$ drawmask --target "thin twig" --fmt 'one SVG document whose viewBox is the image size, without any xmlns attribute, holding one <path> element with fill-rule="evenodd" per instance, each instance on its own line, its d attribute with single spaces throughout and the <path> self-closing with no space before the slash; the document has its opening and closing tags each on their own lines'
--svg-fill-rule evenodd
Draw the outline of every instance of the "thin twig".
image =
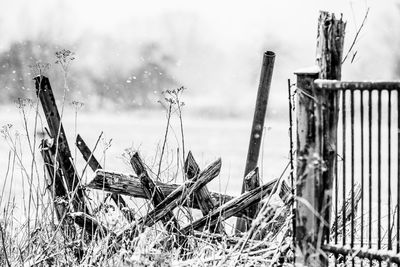
<svg viewBox="0 0 400 267">
<path fill-rule="evenodd" d="M 167 124 L 166 126 L 164 138 L 161 152 L 160 157 L 160 159 L 157 173 L 156 178 L 158 182 L 160 179 L 159 177 L 161 170 L 162 161 L 165 150 L 166 142 L 167 142 L 168 132 L 170 124 L 171 113 L 172 107 L 172 103 L 169 103 L 169 105 L 167 113 Z"/>
<path fill-rule="evenodd" d="M 102 131 L 99 136 L 95 144 L 94 148 L 93 148 L 89 157 L 85 165 L 81 175 L 80 177 L 83 177 L 88 165 L 89 165 L 89 163 L 96 149 L 99 142 L 100 141 L 103 134 L 103 131 Z"/>
<path fill-rule="evenodd" d="M 341 63 L 342 64 L 344 63 L 349 55 L 358 39 L 358 37 L 362 29 L 363 28 L 369 13 L 370 8 L 368 7 L 363 20 L 362 23 L 359 28 L 348 51 L 345 56 Z M 353 62 L 354 58 L 354 56 L 352 60 Z"/>
</svg>

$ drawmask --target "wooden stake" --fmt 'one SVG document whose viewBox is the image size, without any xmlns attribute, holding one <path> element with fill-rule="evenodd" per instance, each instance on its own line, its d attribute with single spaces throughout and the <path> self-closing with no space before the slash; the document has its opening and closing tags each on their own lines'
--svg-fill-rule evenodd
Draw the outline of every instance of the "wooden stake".
<svg viewBox="0 0 400 267">
<path fill-rule="evenodd" d="M 40 100 L 49 128 L 51 137 L 54 139 L 54 144 L 58 144 L 57 153 L 56 157 L 63 174 L 63 176 L 67 185 L 68 192 L 75 192 L 76 187 L 80 185 L 80 178 L 76 172 L 72 163 L 73 162 L 66 136 L 58 110 L 53 92 L 48 78 L 44 76 L 39 76 L 34 78 L 36 88 L 36 92 Z M 83 211 L 88 213 L 85 202 L 82 190 L 78 187 L 76 193 L 72 197 L 72 201 L 75 211 Z"/>
<path fill-rule="evenodd" d="M 41 150 L 40 150 L 44 163 L 44 165 L 48 175 L 46 176 L 47 184 L 47 188 L 50 192 L 52 197 L 58 221 L 61 221 L 63 217 L 67 214 L 68 210 L 68 206 L 62 201 L 56 201 L 56 199 L 60 200 L 60 198 L 67 202 L 69 200 L 64 198 L 67 196 L 67 191 L 64 185 L 62 178 L 62 174 L 60 168 L 54 168 L 55 164 L 53 147 L 50 146 L 50 140 L 42 140 L 41 145 Z M 54 170 L 56 170 L 56 174 L 54 174 Z M 53 184 L 54 186 L 54 193 L 53 190 Z"/>
</svg>

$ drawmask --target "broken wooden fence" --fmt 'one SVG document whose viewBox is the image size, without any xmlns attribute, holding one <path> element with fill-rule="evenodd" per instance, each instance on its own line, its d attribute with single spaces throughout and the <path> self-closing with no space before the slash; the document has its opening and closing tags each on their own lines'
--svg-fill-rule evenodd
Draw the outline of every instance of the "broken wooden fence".
<svg viewBox="0 0 400 267">
<path fill-rule="evenodd" d="M 219 175 L 222 163 L 220 159 L 201 170 L 190 151 L 187 156 L 184 166 L 186 182 L 182 184 L 167 184 L 152 179 L 145 164 L 137 153 L 133 154 L 130 161 L 134 174 L 123 174 L 104 170 L 80 135 L 76 135 L 76 145 L 88 165 L 95 173 L 94 178 L 84 187 L 109 192 L 110 197 L 121 211 L 129 223 L 124 229 L 112 235 L 115 242 L 127 235 L 134 236 L 141 232 L 144 226 L 150 227 L 161 220 L 166 229 L 183 237 L 189 233 L 193 234 L 206 228 L 211 233 L 224 234 L 223 220 L 234 216 L 246 220 L 250 220 L 256 216 L 258 203 L 266 196 L 273 193 L 274 188 L 279 188 L 279 195 L 287 203 L 289 199 L 289 188 L 283 180 L 280 187 L 274 185 L 279 181 L 276 179 L 260 186 L 257 167 L 248 173 L 244 179 L 245 193 L 237 197 L 209 191 L 207 187 L 208 183 Z M 49 129 L 50 138 L 42 140 L 41 153 L 46 167 L 48 188 L 52 195 L 57 217 L 62 225 L 66 225 L 66 218 L 72 219 L 74 223 L 83 229 L 92 237 L 96 233 L 100 238 L 111 232 L 94 218 L 91 214 L 79 175 L 76 171 L 72 157 L 50 83 L 46 76 L 35 77 L 37 93 L 45 115 Z M 124 196 L 146 199 L 153 203 L 153 209 L 144 216 L 134 220 L 135 215 L 130 210 Z M 180 225 L 172 210 L 180 206 L 201 210 L 203 216 L 184 227 Z"/>
</svg>

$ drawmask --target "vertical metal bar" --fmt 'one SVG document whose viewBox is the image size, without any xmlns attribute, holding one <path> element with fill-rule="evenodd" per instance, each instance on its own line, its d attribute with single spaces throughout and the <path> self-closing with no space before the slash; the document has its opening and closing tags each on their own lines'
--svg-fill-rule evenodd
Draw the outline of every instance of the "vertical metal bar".
<svg viewBox="0 0 400 267">
<path fill-rule="evenodd" d="M 392 243 L 391 238 L 392 240 L 391 225 L 391 109 L 392 111 L 391 104 L 392 106 L 391 99 L 391 90 L 388 90 L 388 142 L 388 192 L 388 200 L 387 198 L 388 204 L 388 250 L 392 250 Z"/>
<path fill-rule="evenodd" d="M 350 110 L 351 130 L 351 181 L 351 186 L 350 184 L 351 192 L 351 240 L 350 245 L 352 249 L 354 246 L 354 220 L 355 216 L 354 211 L 354 163 L 354 90 L 350 90 Z M 354 266 L 354 257 L 352 257 L 352 266 Z"/>
<path fill-rule="evenodd" d="M 377 153 L 378 159 L 378 164 L 377 166 L 378 170 L 377 176 L 378 174 L 378 232 L 377 230 L 378 237 L 378 241 L 377 239 L 378 245 L 378 250 L 381 249 L 381 131 L 382 115 L 381 94 L 381 90 L 378 90 L 378 149 Z M 379 266 L 381 266 L 381 261 L 379 261 Z"/>
<path fill-rule="evenodd" d="M 335 225 L 334 226 L 335 231 L 334 232 L 334 243 L 337 244 L 338 244 L 338 203 L 339 205 L 338 198 L 339 185 L 338 180 L 338 175 L 337 163 L 336 165 L 335 174 L 336 172 L 335 178 L 335 182 L 334 180 L 335 186 L 335 192 L 334 190 L 335 198 L 335 205 L 334 214 L 335 212 L 334 221 Z M 335 266 L 337 266 L 337 255 L 335 255 Z M 344 92 L 342 92 L 341 97 L 344 98 L 345 96 Z M 345 110 L 340 111 L 343 113 L 344 111 Z M 343 152 L 342 154 L 344 154 Z"/>
<path fill-rule="evenodd" d="M 343 173 L 342 178 L 343 179 L 342 184 L 342 191 L 343 189 L 342 196 L 342 226 L 343 224 L 342 231 L 342 244 L 345 245 L 346 243 L 346 210 L 345 206 L 346 198 L 346 100 L 345 102 L 346 96 L 346 90 L 343 91 L 342 106 L 342 132 L 343 136 L 342 138 L 343 156 L 342 154 L 343 160 L 343 165 L 342 169 Z"/>
<path fill-rule="evenodd" d="M 293 153 L 293 127 L 292 108 L 293 110 L 291 95 L 292 97 L 291 86 L 291 81 L 292 80 L 288 79 L 288 90 L 289 112 L 289 122 L 290 126 L 289 130 L 290 140 L 290 163 L 291 173 L 290 171 L 291 190 L 292 196 L 295 196 L 295 189 L 294 174 Z M 295 232 L 296 226 L 296 220 L 295 215 L 296 217 L 295 206 L 295 201 L 293 201 L 291 205 L 293 219 L 292 217 L 292 229 L 293 233 Z M 293 249 L 293 265 L 296 261 L 296 238 L 295 240 L 296 235 L 294 234 L 293 235 L 293 245 L 292 243 Z"/>
<path fill-rule="evenodd" d="M 369 184 L 368 195 L 369 199 L 368 200 L 369 204 L 368 219 L 369 226 L 368 224 L 368 247 L 372 249 L 372 92 L 370 89 L 368 92 L 368 148 L 368 155 L 368 176 L 369 181 L 368 186 Z M 370 266 L 372 266 L 372 260 L 370 260 Z"/>
<path fill-rule="evenodd" d="M 381 97 L 381 90 L 378 90 L 378 154 L 377 152 L 378 160 L 378 166 L 377 164 L 378 171 L 377 176 L 378 174 L 378 232 L 377 230 L 378 236 L 378 249 L 382 248 L 381 247 L 381 125 L 382 117 L 381 112 L 382 114 Z"/>
<path fill-rule="evenodd" d="M 360 246 L 363 247 L 364 243 L 364 208 L 365 210 L 364 203 L 364 105 L 363 96 L 363 92 L 361 89 L 360 94 L 360 106 L 361 132 L 361 227 L 361 233 L 360 242 L 361 242 Z M 361 266 L 363 266 L 363 261 L 361 261 Z"/>
<path fill-rule="evenodd" d="M 400 200 L 400 113 L 399 115 L 400 109 L 400 93 L 398 90 L 397 93 L 397 142 L 397 241 L 396 246 L 397 246 L 396 250 L 398 254 L 400 251 Z"/>
</svg>

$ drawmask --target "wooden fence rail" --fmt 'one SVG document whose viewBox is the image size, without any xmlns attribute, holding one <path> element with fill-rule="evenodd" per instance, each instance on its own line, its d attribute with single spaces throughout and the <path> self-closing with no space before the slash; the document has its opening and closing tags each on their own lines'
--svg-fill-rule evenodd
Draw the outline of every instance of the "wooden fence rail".
<svg viewBox="0 0 400 267">
<path fill-rule="evenodd" d="M 129 175 L 103 170 L 101 165 L 80 135 L 76 136 L 76 145 L 87 164 L 84 169 L 88 166 L 95 172 L 94 178 L 85 186 L 81 185 L 80 177 L 75 168 L 66 136 L 50 84 L 49 79 L 43 76 L 35 78 L 37 93 L 43 108 L 49 129 L 49 133 L 52 140 L 43 140 L 41 153 L 44 160 L 48 176 L 47 182 L 51 191 L 58 219 L 62 223 L 65 217 L 70 218 L 77 225 L 86 231 L 89 235 L 101 238 L 110 237 L 110 253 L 115 252 L 117 248 L 122 246 L 123 237 L 134 238 L 146 227 L 150 227 L 161 221 L 169 233 L 178 238 L 179 245 L 184 248 L 187 234 L 194 234 L 207 228 L 207 234 L 217 241 L 219 233 L 225 235 L 223 221 L 233 216 L 244 219 L 238 223 L 238 229 L 246 230 L 258 213 L 258 204 L 265 196 L 276 193 L 288 204 L 290 198 L 290 190 L 285 181 L 281 181 L 280 186 L 276 186 L 278 178 L 261 185 L 257 165 L 265 116 L 275 54 L 270 51 L 265 53 L 259 91 L 254 118 L 243 184 L 244 193 L 237 197 L 209 191 L 206 185 L 220 174 L 222 163 L 220 158 L 201 170 L 190 150 L 188 154 L 184 166 L 184 184 L 168 184 L 152 179 L 151 174 L 137 152 L 133 154 L 130 161 L 133 170 L 136 175 Z M 116 233 L 109 230 L 91 214 L 89 200 L 84 193 L 85 187 L 109 192 L 112 199 L 128 221 L 128 225 Z M 152 203 L 153 209 L 145 215 L 135 220 L 134 215 L 123 211 L 130 208 L 122 195 L 146 199 Z M 203 216 L 182 228 L 173 211 L 180 206 L 201 210 Z M 59 197 L 66 199 L 69 205 L 62 205 L 56 201 Z M 279 192 L 272 192 L 276 187 Z"/>
<path fill-rule="evenodd" d="M 147 197 L 141 184 L 137 176 L 104 170 L 97 170 L 93 179 L 86 185 L 88 188 L 100 190 L 133 197 L 147 199 Z M 215 192 L 210 192 L 211 197 L 217 208 L 235 198 L 234 196 L 227 195 Z M 176 184 L 169 184 L 155 181 L 165 195 L 171 194 L 180 185 Z M 192 199 L 188 199 L 183 205 L 190 208 L 201 209 L 198 203 Z M 290 190 L 286 182 L 282 181 L 280 196 L 288 195 Z M 267 185 L 266 189 L 269 193 L 278 179 L 274 179 L 265 184 Z M 241 210 L 236 213 L 235 217 L 246 216 L 245 211 Z"/>
</svg>

